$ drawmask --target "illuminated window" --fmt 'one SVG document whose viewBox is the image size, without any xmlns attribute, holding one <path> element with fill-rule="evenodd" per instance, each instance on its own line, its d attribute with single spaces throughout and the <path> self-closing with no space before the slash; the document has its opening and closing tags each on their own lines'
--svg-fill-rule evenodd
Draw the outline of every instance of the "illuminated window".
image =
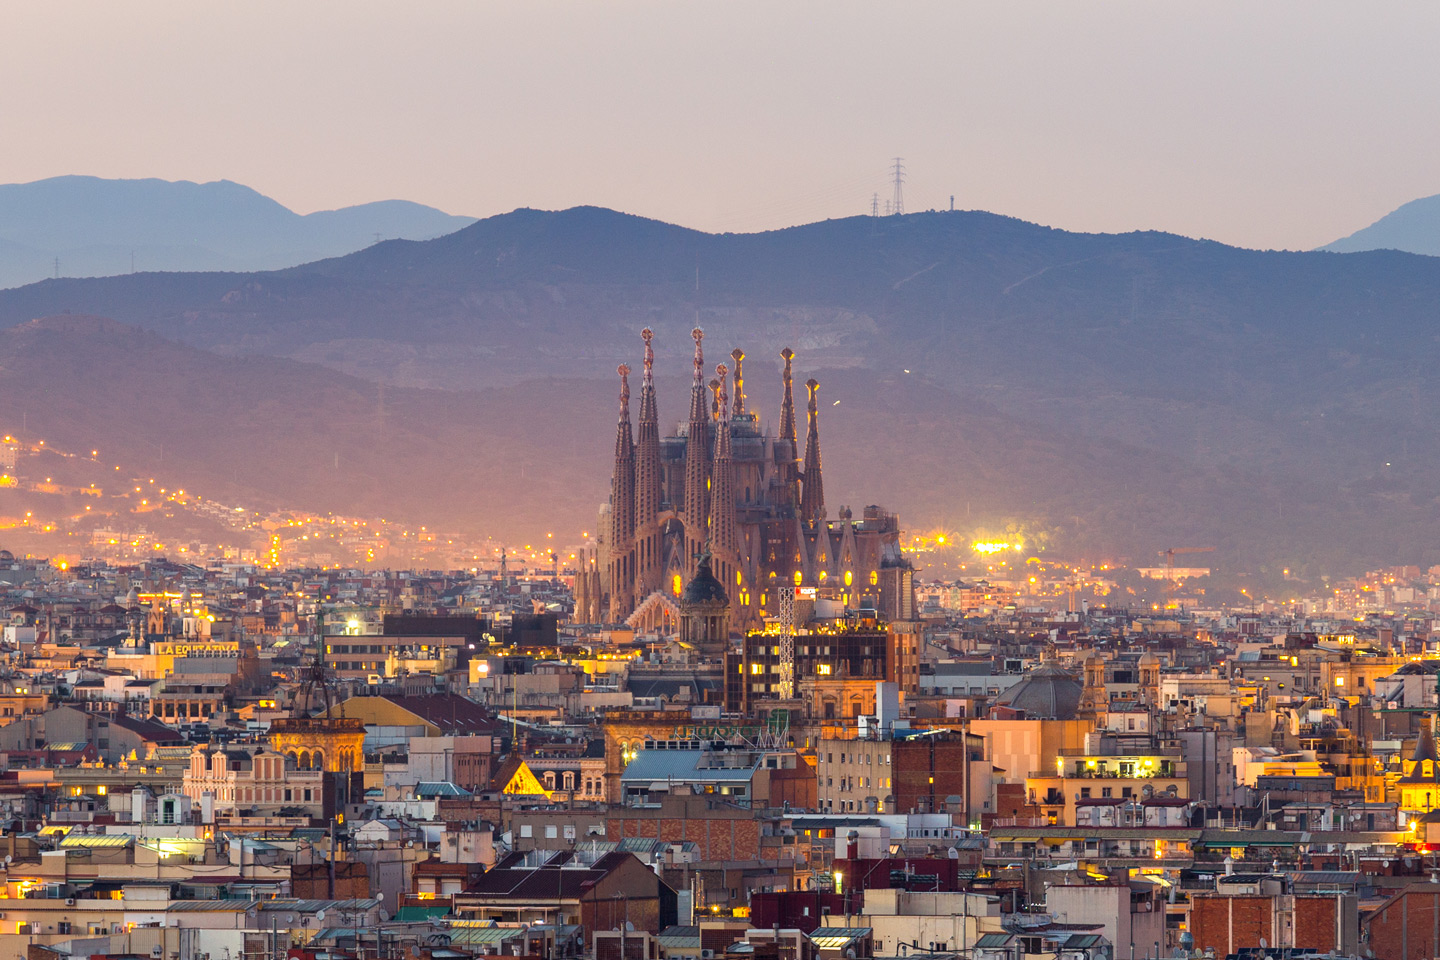
<svg viewBox="0 0 1440 960">
<path fill-rule="evenodd" d="M 672 591 L 677 597 L 682 593 L 682 580 L 681 575 L 677 574 L 673 576 L 672 585 Z"/>
<path fill-rule="evenodd" d="M 831 675 L 832 669 L 830 664 L 819 664 L 817 667 L 817 674 L 823 676 L 827 676 Z"/>
<path fill-rule="evenodd" d="M 796 586 L 801 585 L 802 581 L 802 574 L 798 569 L 794 574 L 794 582 Z"/>
<path fill-rule="evenodd" d="M 878 584 L 878 571 L 871 571 L 869 578 L 870 584 L 873 586 Z"/>
<path fill-rule="evenodd" d="M 844 583 L 847 588 L 853 584 L 853 573 L 849 570 L 844 571 Z"/>
</svg>

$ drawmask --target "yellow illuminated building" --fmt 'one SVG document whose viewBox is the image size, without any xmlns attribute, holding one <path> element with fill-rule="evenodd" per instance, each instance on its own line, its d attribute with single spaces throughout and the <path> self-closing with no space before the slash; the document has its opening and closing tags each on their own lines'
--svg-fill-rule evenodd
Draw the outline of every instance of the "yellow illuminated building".
<svg viewBox="0 0 1440 960">
<path fill-rule="evenodd" d="M 1400 810 L 1415 813 L 1428 813 L 1440 806 L 1440 759 L 1437 755 L 1433 734 L 1428 727 L 1420 732 L 1415 751 L 1410 759 L 1403 764 L 1403 774 L 1397 784 Z"/>
<path fill-rule="evenodd" d="M 300 770 L 323 770 L 329 772 L 348 773 L 363 770 L 363 744 L 365 736 L 365 725 L 362 720 L 347 718 L 302 718 L 290 717 L 273 720 L 269 732 L 269 744 L 271 749 L 292 759 Z"/>
</svg>

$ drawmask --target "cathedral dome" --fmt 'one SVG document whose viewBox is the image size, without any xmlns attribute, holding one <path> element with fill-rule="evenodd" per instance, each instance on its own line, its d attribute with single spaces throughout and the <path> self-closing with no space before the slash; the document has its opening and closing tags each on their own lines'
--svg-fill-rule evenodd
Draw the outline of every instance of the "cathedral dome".
<svg viewBox="0 0 1440 960">
<path fill-rule="evenodd" d="M 695 575 L 684 587 L 680 598 L 681 604 L 706 603 L 729 604 L 728 596 L 721 582 L 714 576 L 710 563 L 710 555 L 707 550 L 699 559 Z"/>
<path fill-rule="evenodd" d="M 1017 710 L 1023 710 L 1028 718 L 1065 720 L 1074 718 L 1082 693 L 1082 685 L 1076 677 L 1053 664 L 1044 664 L 1031 671 L 1029 675 L 996 697 L 993 704 Z"/>
</svg>

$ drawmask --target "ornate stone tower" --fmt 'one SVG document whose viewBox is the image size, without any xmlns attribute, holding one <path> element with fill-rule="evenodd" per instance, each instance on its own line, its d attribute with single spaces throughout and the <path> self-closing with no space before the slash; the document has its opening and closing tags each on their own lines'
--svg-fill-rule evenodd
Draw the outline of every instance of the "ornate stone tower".
<svg viewBox="0 0 1440 960">
<path fill-rule="evenodd" d="M 1109 701 L 1105 683 L 1105 662 L 1098 652 L 1094 652 L 1084 661 L 1084 683 L 1079 704 L 1075 715 L 1093 718 L 1104 712 L 1108 711 Z"/>
<path fill-rule="evenodd" d="M 731 356 L 734 362 L 734 392 L 731 412 L 732 418 L 743 418 L 746 414 L 746 400 L 744 392 L 743 361 L 745 354 L 743 350 L 737 347 L 731 351 Z"/>
<path fill-rule="evenodd" d="M 801 497 L 801 515 L 804 522 L 811 526 L 824 521 L 826 515 L 821 470 L 821 459 L 818 426 L 818 403 L 817 399 L 818 381 L 812 378 L 805 383 L 809 393 L 808 404 L 808 424 Z"/>
<path fill-rule="evenodd" d="M 710 429 L 711 419 L 706 402 L 706 386 L 703 374 L 702 330 L 697 327 L 691 332 L 695 345 L 692 388 L 685 454 L 684 526 L 685 546 L 684 568 L 691 576 L 696 569 L 697 558 L 707 539 L 710 472 Z"/>
<path fill-rule="evenodd" d="M 614 466 L 612 477 L 611 505 L 606 584 L 609 602 L 608 617 L 611 622 L 618 621 L 632 609 L 635 601 L 634 592 L 633 544 L 635 529 L 635 453 L 629 410 L 630 391 L 628 380 L 630 368 L 623 364 L 616 368 L 621 380 Z"/>
<path fill-rule="evenodd" d="M 1138 660 L 1139 688 L 1141 700 L 1153 711 L 1159 710 L 1160 704 L 1160 685 L 1161 661 L 1153 652 L 1146 650 Z"/>
<path fill-rule="evenodd" d="M 727 387 L 727 367 L 722 363 L 715 368 L 720 384 L 719 394 L 720 412 L 715 441 L 715 454 L 712 476 L 709 547 L 714 556 L 712 569 L 728 587 L 739 565 L 734 474 L 731 440 L 731 416 Z"/>
<path fill-rule="evenodd" d="M 648 327 L 641 332 L 645 345 L 641 401 L 635 457 L 635 528 L 636 600 L 662 587 L 664 559 L 662 555 L 662 538 L 659 520 L 662 497 L 662 465 L 657 404 L 653 376 L 654 354 L 652 345 L 653 333 Z"/>
<path fill-rule="evenodd" d="M 777 459 L 783 461 L 783 478 L 788 496 L 789 507 L 799 507 L 799 472 L 798 468 L 799 454 L 793 392 L 792 364 L 794 352 L 787 346 L 781 352 L 783 363 L 783 392 L 777 441 Z"/>
</svg>

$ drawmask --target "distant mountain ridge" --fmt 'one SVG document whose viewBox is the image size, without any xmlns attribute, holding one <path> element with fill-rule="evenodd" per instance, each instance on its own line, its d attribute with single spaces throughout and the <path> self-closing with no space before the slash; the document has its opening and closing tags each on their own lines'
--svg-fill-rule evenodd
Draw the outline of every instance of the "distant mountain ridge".
<svg viewBox="0 0 1440 960">
<path fill-rule="evenodd" d="M 1378 250 L 1395 250 L 1430 256 L 1440 256 L 1440 194 L 1406 203 L 1369 226 L 1320 248 L 1325 251 L 1338 252 L 1356 252 Z"/>
<path fill-rule="evenodd" d="M 1427 374 L 1440 363 L 1440 259 L 1401 253 L 1261 252 L 1159 233 L 1080 235 L 976 211 L 839 219 L 756 235 L 713 235 L 596 207 L 560 211 L 518 210 L 426 242 L 387 241 L 349 255 L 273 272 L 157 274 L 40 283 L 0 293 L 0 327 L 67 312 L 108 316 L 214 354 L 287 358 L 396 388 L 520 398 L 473 415 L 516 419 L 493 456 L 540 471 L 583 436 L 595 450 L 585 482 L 573 488 L 584 504 L 551 507 L 584 513 L 604 494 L 614 419 L 614 365 L 638 360 L 640 327 L 654 328 L 660 375 L 681 378 L 659 396 L 667 430 L 683 415 L 691 326 L 701 323 L 709 361 L 743 348 L 748 392 L 774 390 L 780 347 L 795 347 L 797 376 L 820 379 L 828 469 L 838 437 L 863 455 L 855 494 L 904 509 L 908 525 L 992 525 L 1019 518 L 1053 531 L 1066 550 L 1148 551 L 1201 542 L 1226 548 L 1225 562 L 1294 570 L 1309 561 L 1347 568 L 1360 564 L 1440 563 L 1440 382 Z M 481 486 L 459 511 L 491 516 L 497 508 Z M 774 402 L 758 407 L 773 428 Z M 525 499 L 525 486 L 495 488 Z"/>
<path fill-rule="evenodd" d="M 292 508 L 391 518 L 448 530 L 520 540 L 544 530 L 589 530 L 608 489 L 616 388 L 610 381 L 547 377 L 519 385 L 451 391 L 388 387 L 311 364 L 264 356 L 217 356 L 105 318 L 70 315 L 42 318 L 0 332 L 0 428 L 26 409 L 29 428 L 58 448 L 82 449 L 97 444 L 130 469 L 151 471 L 208 498 L 263 509 Z M 951 521 L 963 521 L 971 501 L 985 514 L 1106 517 L 1100 547 L 1120 551 L 1148 535 L 1147 527 L 1213 491 L 1240 504 L 1217 543 L 1234 550 L 1252 518 L 1249 505 L 1265 498 L 1252 481 L 1109 441 L 1077 447 L 1063 434 L 1025 424 L 994 408 L 955 396 L 929 383 L 858 369 L 826 381 L 820 418 L 830 512 L 875 501 L 897 510 L 912 527 L 925 519 L 937 495 L 951 500 Z M 663 418 L 679 417 L 688 388 L 687 363 L 659 365 L 656 387 Z M 779 378 L 759 371 L 746 379 L 750 407 L 772 424 L 781 399 Z M 877 477 L 875 463 L 906 464 L 902 475 Z M 1152 500 L 1130 501 L 1127 494 L 1142 489 L 1159 491 Z M 536 404 L 542 397 L 564 398 L 555 408 Z M 1311 511 L 1299 521 L 1306 531 L 1316 522 Z"/>
<path fill-rule="evenodd" d="M 29 183 L 0 185 L 0 287 L 12 287 L 54 276 L 58 257 L 60 276 L 77 277 L 119 275 L 135 271 L 269 270 L 353 252 L 382 239 L 430 239 L 473 224 L 473 218 L 456 216 L 410 201 L 390 200 L 301 215 L 246 186 L 224 180 L 206 183 L 152 179 L 116 180 L 82 176 L 64 176 Z"/>
</svg>

